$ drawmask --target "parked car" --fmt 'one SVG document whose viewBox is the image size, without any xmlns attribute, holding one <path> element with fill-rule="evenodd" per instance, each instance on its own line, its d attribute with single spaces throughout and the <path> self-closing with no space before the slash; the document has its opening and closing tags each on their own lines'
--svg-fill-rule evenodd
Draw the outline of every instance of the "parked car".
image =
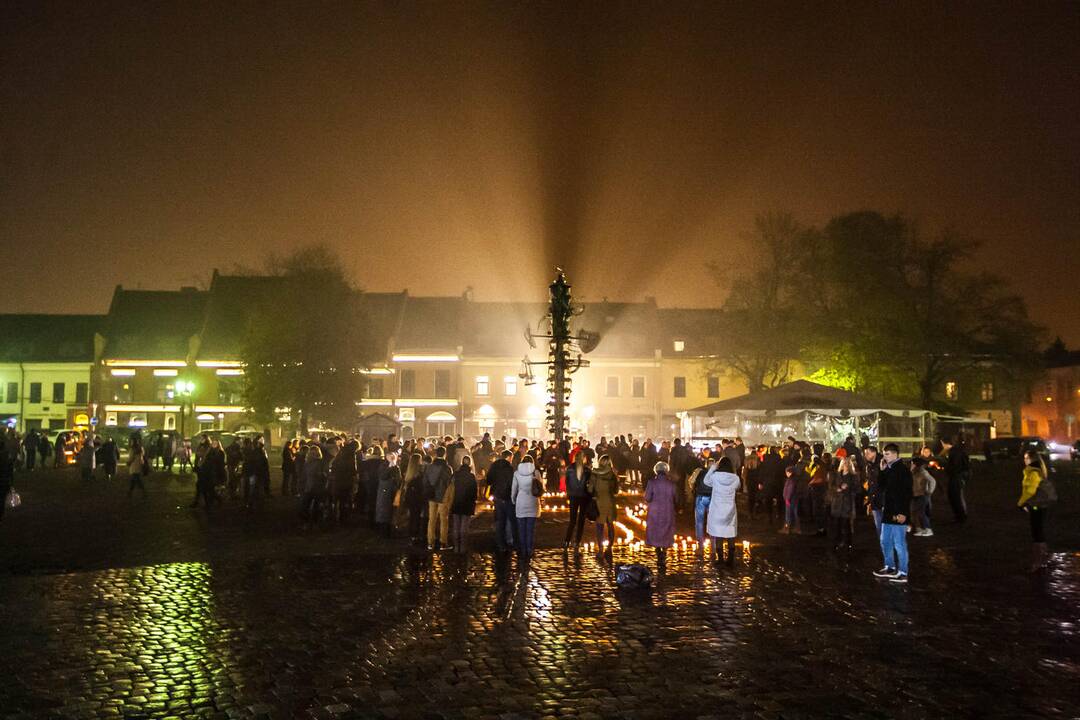
<svg viewBox="0 0 1080 720">
<path fill-rule="evenodd" d="M 1050 471 L 1054 470 L 1050 448 L 1042 437 L 1032 436 L 1016 436 L 1010 437 L 998 438 L 986 441 L 983 445 L 987 463 L 1022 463 L 1024 453 L 1030 450 L 1037 452 L 1043 459 Z"/>
</svg>

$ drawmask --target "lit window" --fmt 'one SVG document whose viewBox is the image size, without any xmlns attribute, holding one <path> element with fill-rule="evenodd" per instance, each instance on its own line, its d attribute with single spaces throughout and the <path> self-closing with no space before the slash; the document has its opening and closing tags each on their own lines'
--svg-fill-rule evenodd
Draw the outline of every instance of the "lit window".
<svg viewBox="0 0 1080 720">
<path fill-rule="evenodd" d="M 513 376 L 508 376 L 504 378 L 504 394 L 507 396 L 516 396 L 518 391 L 518 379 Z"/>
<path fill-rule="evenodd" d="M 683 352 L 685 349 L 685 342 L 682 340 L 675 340 L 673 344 L 674 350 L 676 352 Z"/>
<path fill-rule="evenodd" d="M 608 376 L 606 379 L 606 397 L 618 397 L 620 393 L 619 382 L 619 376 Z"/>
<path fill-rule="evenodd" d="M 946 399 L 954 401 L 958 399 L 958 384 L 954 381 L 948 381 L 945 385 L 945 393 Z"/>
<path fill-rule="evenodd" d="M 995 392 L 994 383 L 992 382 L 985 382 L 981 384 L 980 395 L 982 401 L 993 401 Z"/>
<path fill-rule="evenodd" d="M 686 378 L 682 376 L 676 376 L 674 379 L 674 397 L 681 398 L 686 396 Z"/>
<path fill-rule="evenodd" d="M 476 395 L 481 396 L 485 396 L 489 395 L 489 376 L 476 376 Z"/>
</svg>

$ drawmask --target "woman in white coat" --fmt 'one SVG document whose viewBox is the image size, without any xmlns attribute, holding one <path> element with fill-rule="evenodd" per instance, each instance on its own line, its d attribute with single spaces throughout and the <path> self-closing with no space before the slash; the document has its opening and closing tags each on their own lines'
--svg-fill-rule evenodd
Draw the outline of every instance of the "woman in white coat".
<svg viewBox="0 0 1080 720">
<path fill-rule="evenodd" d="M 712 538 L 712 559 L 719 560 L 719 547 L 721 539 L 725 539 L 727 546 L 727 562 L 730 566 L 734 560 L 735 537 L 737 536 L 737 522 L 736 493 L 740 486 L 740 480 L 734 473 L 730 458 L 724 457 L 709 469 L 704 479 L 704 484 L 712 490 L 707 519 L 707 532 Z"/>
<path fill-rule="evenodd" d="M 535 526 L 537 518 L 540 513 L 540 497 L 533 494 L 534 480 L 538 478 L 532 456 L 526 456 L 518 466 L 514 474 L 511 489 L 511 500 L 514 504 L 514 508 L 518 526 L 519 554 L 524 561 L 533 555 Z"/>
</svg>

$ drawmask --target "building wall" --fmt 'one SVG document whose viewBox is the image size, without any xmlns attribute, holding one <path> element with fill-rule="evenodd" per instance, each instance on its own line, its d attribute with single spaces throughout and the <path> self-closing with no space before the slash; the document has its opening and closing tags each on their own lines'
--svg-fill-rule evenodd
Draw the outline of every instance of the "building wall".
<svg viewBox="0 0 1080 720">
<path fill-rule="evenodd" d="M 1028 401 L 1024 403 L 1021 409 L 1023 434 L 1038 435 L 1048 440 L 1053 440 L 1064 443 L 1072 443 L 1080 434 L 1080 365 L 1049 369 L 1042 378 L 1033 385 Z"/>
<path fill-rule="evenodd" d="M 24 432 L 30 427 L 61 428 L 72 427 L 77 414 L 89 414 L 91 370 L 92 363 L 10 363 L 0 364 L 0 419 L 14 419 L 17 431 Z M 41 383 L 41 402 L 31 403 L 31 386 L 35 383 Z M 54 383 L 63 383 L 63 402 L 54 402 Z M 81 403 L 77 401 L 77 387 L 84 383 L 86 396 Z M 9 402 L 9 384 L 15 384 L 14 402 Z"/>
</svg>

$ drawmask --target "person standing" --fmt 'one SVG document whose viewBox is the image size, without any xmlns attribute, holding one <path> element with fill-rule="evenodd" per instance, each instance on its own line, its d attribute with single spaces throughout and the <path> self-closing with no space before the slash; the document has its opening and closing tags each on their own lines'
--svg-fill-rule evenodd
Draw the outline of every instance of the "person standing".
<svg viewBox="0 0 1080 720">
<path fill-rule="evenodd" d="M 735 540 L 737 533 L 737 517 L 736 494 L 740 486 L 740 479 L 734 472 L 730 458 L 723 456 L 706 474 L 703 482 L 712 492 L 708 509 L 707 530 L 712 539 L 712 557 L 716 560 L 720 559 L 720 541 L 725 540 L 727 547 L 727 565 L 734 564 Z"/>
<path fill-rule="evenodd" d="M 509 450 L 503 450 L 488 470 L 487 479 L 488 492 L 494 504 L 494 523 L 495 541 L 497 549 L 503 552 L 518 544 L 518 529 L 511 494 L 514 473 L 514 469 L 511 461 L 513 453 Z"/>
<path fill-rule="evenodd" d="M 519 546 L 519 557 L 524 561 L 531 559 L 534 547 L 535 524 L 540 513 L 540 495 L 542 495 L 542 485 L 537 495 L 535 485 L 540 481 L 531 455 L 525 455 L 514 472 L 510 496 L 514 506 L 514 512 L 517 519 Z"/>
<path fill-rule="evenodd" d="M 25 466 L 27 471 L 30 472 L 34 471 L 35 461 L 37 456 L 38 444 L 39 443 L 36 429 L 32 429 L 22 440 L 25 459 Z"/>
<path fill-rule="evenodd" d="M 283 443 L 281 458 L 281 470 L 282 474 L 281 487 L 281 493 L 282 497 L 289 497 L 296 494 L 296 481 L 295 472 L 296 468 L 295 464 L 296 450 L 292 441 L 287 441 Z"/>
<path fill-rule="evenodd" d="M 1032 540 L 1032 558 L 1029 570 L 1033 572 L 1045 567 L 1048 563 L 1049 556 L 1045 533 L 1045 521 L 1047 510 L 1057 501 L 1057 493 L 1053 482 L 1049 477 L 1045 463 L 1038 453 L 1030 450 L 1024 453 L 1024 466 L 1022 478 L 1022 492 L 1017 504 L 1019 508 L 1028 513 Z"/>
<path fill-rule="evenodd" d="M 567 471 L 566 480 L 566 492 L 569 509 L 569 522 L 563 548 L 569 549 L 572 541 L 575 549 L 579 548 L 587 511 L 591 498 L 587 489 L 591 472 L 591 463 L 585 453 L 578 453 L 573 464 Z"/>
<path fill-rule="evenodd" d="M 886 578 L 895 583 L 904 584 L 908 583 L 908 565 L 909 559 L 906 537 L 908 529 L 907 522 L 911 504 L 913 481 L 911 472 L 899 456 L 899 447 L 894 443 L 889 443 L 884 448 L 878 484 L 882 499 L 882 517 L 881 544 L 884 560 L 884 566 L 873 574 L 877 577 Z"/>
<path fill-rule="evenodd" d="M 307 450 L 300 479 L 301 487 L 301 514 L 305 524 L 309 526 L 315 522 L 325 504 L 327 492 L 327 477 L 326 466 L 321 449 L 317 443 L 313 443 Z"/>
<path fill-rule="evenodd" d="M 80 449 L 77 458 L 82 480 L 88 482 L 93 479 L 94 472 L 96 468 L 96 450 L 93 440 L 88 438 Z"/>
<path fill-rule="evenodd" d="M 653 469 L 654 476 L 645 491 L 644 499 L 647 504 L 646 537 L 645 544 L 656 549 L 658 567 L 662 572 L 666 567 L 666 552 L 674 543 L 676 511 L 676 487 L 668 475 L 669 468 L 666 463 L 658 462 Z"/>
<path fill-rule="evenodd" d="M 911 517 L 913 529 L 912 536 L 933 536 L 933 531 L 926 525 L 926 507 L 930 494 L 933 490 L 934 479 L 930 473 L 925 458 L 920 456 L 912 459 L 912 473 L 913 479 L 912 494 Z"/>
<path fill-rule="evenodd" d="M 448 492 L 451 488 L 452 480 L 452 473 L 446 459 L 446 448 L 441 446 L 436 449 L 435 459 L 426 469 L 424 477 L 428 510 L 427 542 L 429 550 L 437 551 L 444 547 L 449 548 L 449 512 L 451 504 L 448 500 Z"/>
<path fill-rule="evenodd" d="M 388 452 L 385 462 L 380 471 L 374 503 L 374 524 L 385 537 L 389 538 L 393 535 L 394 499 L 402 485 L 402 475 L 398 463 L 398 457 L 396 452 Z"/>
<path fill-rule="evenodd" d="M 816 535 L 823 537 L 827 535 L 827 497 L 832 475 L 834 474 L 832 456 L 828 453 L 823 453 L 813 466 L 809 482 L 809 488 L 811 503 L 812 513 L 816 529 Z"/>
<path fill-rule="evenodd" d="M 469 526 L 472 518 L 475 514 L 475 509 L 477 497 L 477 481 L 471 467 L 471 456 L 467 455 L 461 459 L 461 464 L 453 476 L 453 498 L 451 510 L 451 541 L 456 551 L 463 554 L 466 550 Z"/>
<path fill-rule="evenodd" d="M 853 529 L 859 476 L 855 458 L 846 454 L 840 461 L 839 469 L 830 475 L 829 500 L 831 519 L 834 528 L 835 548 L 838 550 L 844 547 L 851 549 L 853 545 Z"/>
<path fill-rule="evenodd" d="M 863 455 L 865 463 L 866 502 L 874 520 L 877 537 L 880 539 L 882 527 L 883 501 L 879 480 L 881 469 L 881 461 L 876 447 L 868 446 L 863 449 Z"/>
<path fill-rule="evenodd" d="M 617 480 L 611 465 L 610 458 L 606 455 L 601 455 L 597 467 L 590 474 L 587 487 L 592 498 L 596 502 L 597 514 L 595 524 L 597 555 L 604 554 L 604 532 L 607 528 L 608 555 L 611 555 L 611 547 L 615 542 L 614 522 L 617 518 L 618 511 L 617 500 Z"/>
<path fill-rule="evenodd" d="M 948 499 L 956 522 L 965 522 L 968 514 L 964 493 L 965 488 L 970 476 L 970 459 L 963 445 L 962 441 L 955 445 L 943 439 L 942 444 L 942 453 L 945 457 L 945 472 L 948 480 L 947 491 Z"/>
<path fill-rule="evenodd" d="M 351 440 L 343 446 L 330 462 L 330 477 L 331 501 L 339 524 L 345 524 L 348 518 L 358 474 L 357 456 L 358 444 L 355 440 Z"/>
<path fill-rule="evenodd" d="M 203 499 L 204 507 L 209 511 L 217 500 L 216 489 L 217 485 L 224 484 L 226 476 L 225 457 L 219 441 L 215 438 L 211 441 L 211 445 L 196 474 L 196 485 L 197 491 L 195 500 L 191 507 L 197 507 L 199 499 Z"/>
</svg>

